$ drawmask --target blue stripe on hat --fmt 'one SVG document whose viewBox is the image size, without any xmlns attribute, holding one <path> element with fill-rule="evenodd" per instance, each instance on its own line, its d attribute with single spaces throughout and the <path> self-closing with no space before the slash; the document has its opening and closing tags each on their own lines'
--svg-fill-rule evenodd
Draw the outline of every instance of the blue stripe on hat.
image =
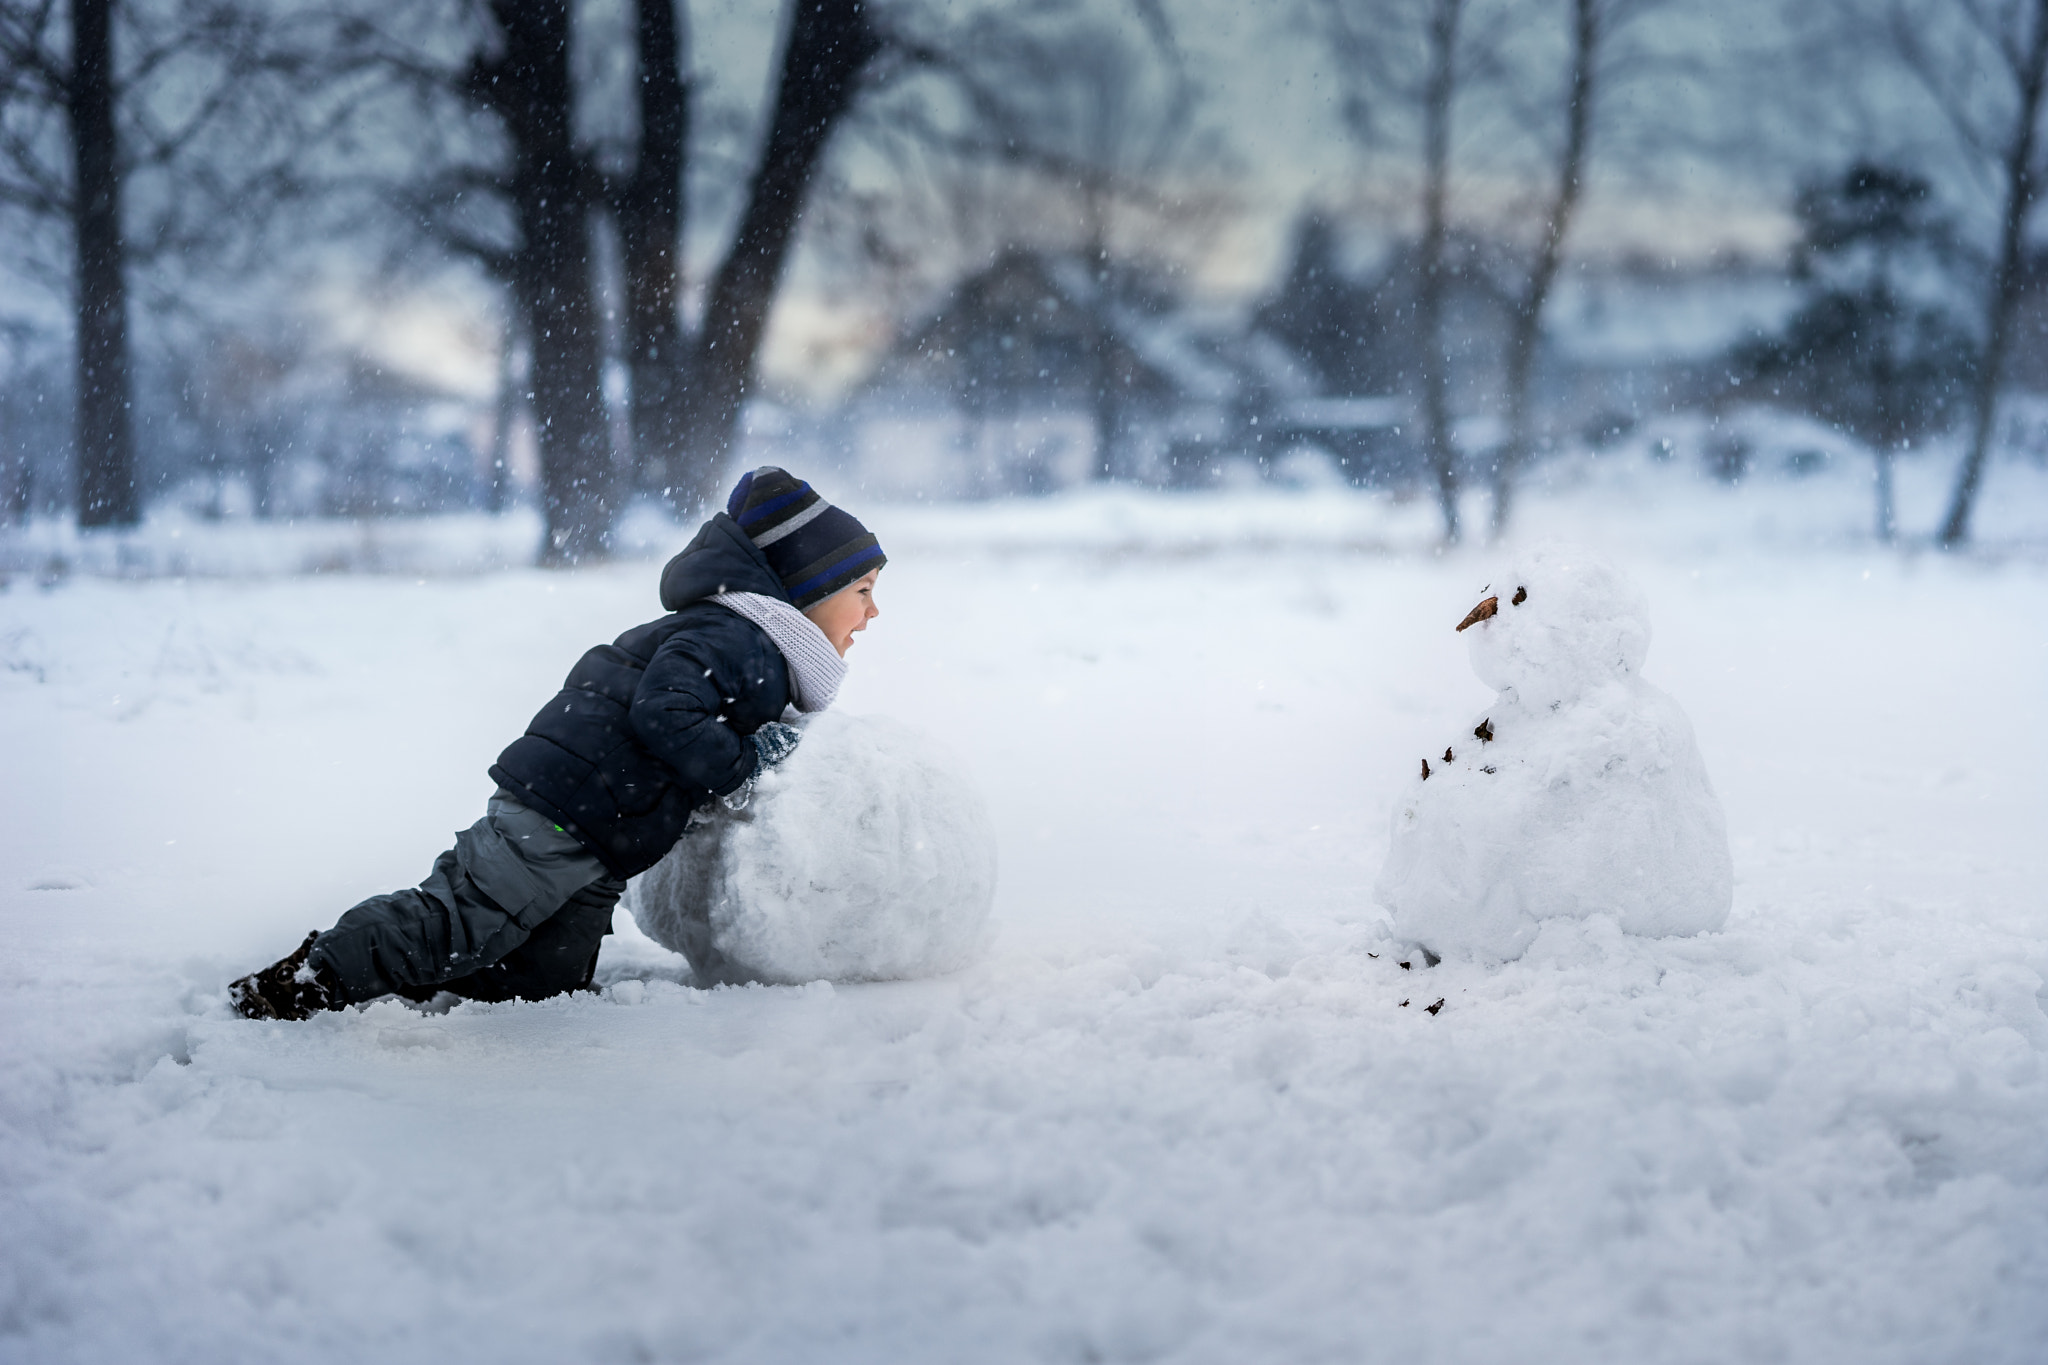
<svg viewBox="0 0 2048 1365">
<path fill-rule="evenodd" d="M 727 514 L 737 519 L 743 509 L 755 477 L 754 471 L 749 471 L 740 478 L 728 499 Z"/>
<path fill-rule="evenodd" d="M 835 564 L 826 570 L 801 583 L 786 588 L 792 600 L 799 599 L 818 586 L 829 581 L 851 567 L 872 558 L 883 558 L 883 552 L 878 543 L 858 552 Z"/>
<path fill-rule="evenodd" d="M 809 483 L 800 483 L 796 490 L 768 501 L 756 507 L 744 510 L 742 515 L 737 518 L 743 529 L 812 492 Z"/>
</svg>

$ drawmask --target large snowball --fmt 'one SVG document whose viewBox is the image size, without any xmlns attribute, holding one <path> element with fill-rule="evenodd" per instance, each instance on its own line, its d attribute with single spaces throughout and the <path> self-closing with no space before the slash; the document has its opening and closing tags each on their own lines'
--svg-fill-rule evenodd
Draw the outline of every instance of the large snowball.
<svg viewBox="0 0 2048 1365">
<path fill-rule="evenodd" d="M 1723 814 L 1705 770 L 1689 722 L 1675 701 L 1637 676 L 1651 638 L 1646 603 L 1618 569 L 1590 551 L 1554 543 L 1537 548 L 1498 573 L 1484 594 L 1499 597 L 1497 614 L 1468 628 L 1473 666 L 1499 695 L 1481 716 L 1427 758 L 1431 776 L 1416 775 L 1394 811 L 1390 854 L 1374 891 L 1401 938 L 1441 955 L 1500 962 L 1521 956 L 1546 919 L 1610 915 L 1627 932 L 1645 935 L 1689 934 L 1720 928 L 1732 904 L 1732 869 Z"/>
<path fill-rule="evenodd" d="M 637 879 L 629 902 L 638 924 L 652 939 L 687 956 L 699 981 L 784 983 L 912 978 L 952 971 L 968 963 L 986 944 L 996 876 L 996 834 L 979 793 L 949 754 L 930 738 L 891 720 L 827 711 L 806 721 L 798 748 L 783 764 L 763 775 L 747 808 L 735 813 L 716 806 L 709 822 L 692 829 L 663 861 Z"/>
</svg>

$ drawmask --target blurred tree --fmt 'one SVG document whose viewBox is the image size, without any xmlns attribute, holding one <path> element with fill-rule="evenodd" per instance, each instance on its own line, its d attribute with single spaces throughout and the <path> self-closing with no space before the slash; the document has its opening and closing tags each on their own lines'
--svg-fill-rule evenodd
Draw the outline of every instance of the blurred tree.
<svg viewBox="0 0 2048 1365">
<path fill-rule="evenodd" d="M 598 179 L 576 134 L 575 27 L 570 0 L 480 0 L 475 5 L 416 0 L 411 5 L 362 10 L 345 29 L 347 48 L 337 60 L 372 68 L 403 97 L 395 102 L 413 137 L 397 167 L 371 173 L 373 186 L 395 180 L 413 226 L 452 252 L 475 262 L 510 294 L 512 318 L 505 329 L 504 350 L 522 342 L 524 406 L 531 417 L 539 459 L 543 563 L 573 563 L 605 552 L 620 493 L 602 390 L 603 346 L 591 256 Z M 499 427 L 509 431 L 511 414 L 501 402 Z"/>
<path fill-rule="evenodd" d="M 1000 166 L 1022 185 L 1036 212 L 1012 213 L 984 249 L 995 257 L 1017 249 L 1071 248 L 1086 264 L 1093 303 L 1085 309 L 1094 449 L 1092 477 L 1111 480 L 1131 474 L 1126 434 L 1132 375 L 1110 319 L 1119 309 L 1135 318 L 1154 305 L 1124 257 L 1158 263 L 1212 230 L 1226 207 L 1206 181 L 1229 163 L 1220 140 L 1202 118 L 1204 93 L 1192 73 L 1167 12 L 1156 0 L 1092 6 L 1061 0 L 1035 0 L 978 12 L 957 25 L 928 20 L 914 49 L 960 101 L 954 118 L 929 106 L 894 110 L 895 130 L 910 129 L 936 166 L 953 159 L 951 190 L 974 189 L 970 166 Z"/>
<path fill-rule="evenodd" d="M 1564 256 L 1564 245 L 1581 202 L 1595 152 L 1597 130 L 1603 125 L 1599 105 L 1612 86 L 1638 78 L 1650 70 L 1670 69 L 1627 41 L 1644 19 L 1670 7 L 1668 0 L 1564 0 L 1569 36 L 1565 76 L 1554 112 L 1560 114 L 1546 199 L 1538 216 L 1539 236 L 1517 295 L 1506 345 L 1505 382 L 1506 436 L 1494 462 L 1491 531 L 1496 540 L 1504 533 L 1511 518 L 1515 481 L 1534 449 L 1532 378 L 1542 336 L 1544 312 Z"/>
<path fill-rule="evenodd" d="M 1357 142 L 1370 147 L 1387 139 L 1391 120 L 1413 124 L 1419 159 L 1420 237 L 1413 267 L 1420 445 L 1435 477 L 1446 542 L 1460 539 L 1458 455 L 1451 430 L 1450 370 L 1443 325 L 1449 271 L 1445 256 L 1449 235 L 1453 121 L 1462 87 L 1482 65 L 1465 28 L 1471 0 L 1314 0 L 1310 15 L 1334 55 L 1345 83 L 1340 108 L 1346 129 Z"/>
<path fill-rule="evenodd" d="M 672 420 L 687 439 L 685 465 L 674 481 L 675 500 L 684 507 L 714 505 L 744 403 L 754 383 L 757 354 L 821 157 L 859 91 L 864 72 L 885 47 L 862 0 L 792 0 L 766 139 L 748 182 L 744 207 L 731 243 L 709 282 L 701 328 L 687 355 L 685 401 Z M 643 91 L 650 52 L 643 46 Z"/>
<path fill-rule="evenodd" d="M 602 348 L 591 267 L 590 174 L 573 134 L 575 92 L 571 77 L 571 21 L 569 0 L 488 0 L 498 43 L 474 58 L 467 77 L 471 97 L 497 117 L 511 146 L 510 165 L 503 185 L 513 209 L 518 245 L 499 265 L 512 284 L 531 354 L 528 388 L 540 451 L 545 563 L 572 563 L 604 551 L 618 504 L 618 485 L 603 404 Z"/>
<path fill-rule="evenodd" d="M 140 500 L 135 477 L 128 346 L 127 293 L 121 213 L 121 184 L 114 122 L 115 82 L 112 23 L 113 0 L 71 0 L 71 64 L 61 79 L 73 146 L 73 176 L 70 199 L 77 265 L 77 421 L 76 450 L 78 517 L 81 526 L 132 525 L 140 519 Z"/>
<path fill-rule="evenodd" d="M 1447 540 L 1459 539 L 1460 464 L 1479 452 L 1458 450 L 1452 433 L 1456 351 L 1471 340 L 1454 335 L 1451 321 L 1461 284 L 1490 290 L 1489 252 L 1465 250 L 1454 218 L 1464 218 L 1467 232 L 1499 243 L 1524 242 L 1507 296 L 1507 321 L 1499 336 L 1502 368 L 1497 395 L 1506 419 L 1492 469 L 1492 531 L 1499 536 L 1511 517 L 1514 483 L 1535 445 L 1534 390 L 1545 315 L 1596 159 L 1641 170 L 1672 140 L 1674 115 L 1621 104 L 1617 88 L 1656 75 L 1663 95 L 1675 95 L 1696 58 L 1670 49 L 1675 40 L 1653 21 L 1683 7 L 1675 0 L 1564 0 L 1534 5 L 1485 0 L 1305 0 L 1309 20 L 1343 73 L 1341 121 L 1362 157 L 1378 159 L 1382 182 L 1416 186 L 1404 199 L 1419 220 L 1411 263 L 1415 375 L 1421 446 L 1435 475 Z M 1471 185 L 1473 206 L 1453 215 L 1453 190 L 1460 179 Z"/>
<path fill-rule="evenodd" d="M 124 235 L 122 228 L 122 167 L 115 126 L 116 86 L 112 0 L 71 0 L 66 45 L 56 42 L 56 4 L 44 3 L 0 6 L 0 99 L 7 122 L 8 179 L 0 185 L 0 197 L 16 206 L 67 219 L 74 245 L 75 355 L 75 450 L 77 515 L 81 526 L 131 525 L 139 521 L 141 506 L 135 474 Z M 68 168 L 53 163 L 49 141 L 28 126 L 40 111 L 57 111 L 65 122 L 71 156 Z"/>
<path fill-rule="evenodd" d="M 1493 475 L 1492 535 L 1498 540 L 1510 520 L 1514 482 L 1531 449 L 1530 391 L 1532 370 L 1541 334 L 1542 314 L 1563 255 L 1563 244 L 1580 199 L 1589 156 L 1601 50 L 1614 6 L 1597 0 L 1570 0 L 1571 36 L 1569 71 L 1564 90 L 1564 135 L 1558 147 L 1554 184 L 1542 220 L 1542 234 L 1517 304 L 1507 347 L 1507 439 L 1496 457 Z"/>
<path fill-rule="evenodd" d="M 1957 254 L 1952 225 L 1938 212 L 1928 181 L 1905 170 L 1859 161 L 1835 181 L 1807 188 L 1794 209 L 1802 232 L 1793 257 L 1794 276 L 1806 286 L 1806 301 L 1779 335 L 1750 344 L 1737 353 L 1737 367 L 1815 416 L 1849 431 L 1870 446 L 1875 457 L 1876 535 L 1889 542 L 1898 530 L 1893 476 L 1896 454 L 1914 440 L 1945 425 L 1952 415 L 1952 398 L 1974 371 L 1972 338 L 1950 308 L 1950 272 Z"/>
<path fill-rule="evenodd" d="M 411 196 L 421 223 L 441 243 L 482 263 L 516 298 L 528 361 L 527 391 L 540 449 L 547 561 L 571 562 L 604 552 L 628 486 L 609 438 L 603 389 L 604 335 L 595 301 L 594 214 L 609 212 L 618 231 L 620 288 L 626 302 L 622 344 L 635 458 L 678 507 L 691 510 L 715 499 L 786 261 L 819 160 L 882 45 L 862 0 L 810 0 L 790 3 L 762 149 L 748 177 L 737 228 L 709 283 L 701 325 L 693 336 L 683 324 L 681 271 L 693 124 L 687 9 L 681 0 L 645 0 L 635 7 L 628 52 L 638 132 L 631 150 L 608 157 L 574 131 L 597 95 L 576 85 L 576 15 L 570 0 L 489 0 L 486 30 L 473 35 L 474 59 L 458 73 L 434 54 L 440 37 L 431 22 L 385 23 L 361 36 L 391 73 L 424 97 L 424 112 L 447 130 L 458 129 L 461 117 L 442 106 L 449 94 L 488 116 L 503 138 L 453 135 L 420 173 Z"/>
<path fill-rule="evenodd" d="M 890 8 L 893 43 L 902 56 L 886 89 L 864 101 L 847 128 L 860 150 L 852 175 L 827 204 L 818 241 L 824 263 L 902 325 L 922 314 L 946 291 L 1007 259 L 1056 259 L 1076 291 L 1077 344 L 1090 365 L 1091 477 L 1116 479 L 1134 473 L 1132 379 L 1112 317 L 1135 321 L 1158 301 L 1133 280 L 1175 270 L 1210 241 L 1232 202 L 1215 175 L 1228 161 L 1169 18 L 1158 0 L 1090 4 L 1072 0 L 1026 0 L 1008 5 L 899 4 Z M 1015 344 L 993 335 L 974 344 Z"/>
<path fill-rule="evenodd" d="M 683 398 L 692 351 L 679 312 L 682 252 L 688 217 L 685 185 L 692 129 L 692 82 L 687 4 L 679 0 L 637 0 L 633 41 L 639 135 L 631 167 L 614 178 L 608 195 L 620 238 L 622 284 L 625 303 L 625 347 L 630 387 L 630 426 L 638 475 L 644 483 L 672 490 L 697 484 L 680 465 L 684 447 Z M 674 500 L 687 505 L 689 495 Z"/>
<path fill-rule="evenodd" d="M 1992 188 L 1996 206 L 1996 239 L 1979 322 L 1982 341 L 1971 397 L 1968 441 L 1938 540 L 1946 548 L 1966 543 L 1995 428 L 1996 409 L 2025 277 L 2025 234 L 2043 174 L 2040 126 L 2048 83 L 2048 0 L 1891 0 L 1885 13 L 1886 31 L 1896 54 L 1945 117 L 1974 172 Z"/>
<path fill-rule="evenodd" d="M 0 368 L 12 381 L 0 387 L 0 524 L 19 525 L 29 521 L 35 500 L 35 469 L 31 457 L 31 429 L 40 395 L 26 373 L 35 330 L 22 322 L 0 316 Z"/>
<path fill-rule="evenodd" d="M 81 526 L 132 526 L 144 510 L 134 430 L 137 410 L 130 297 L 137 268 L 150 269 L 157 294 L 169 305 L 197 292 L 196 277 L 250 249 L 277 208 L 299 194 L 298 164 L 333 130 L 342 109 L 307 82 L 324 43 L 324 21 L 245 0 L 8 0 L 0 5 L 0 208 L 63 227 L 70 249 L 69 285 L 75 330 L 74 431 L 75 511 Z M 26 251 L 9 264 L 32 275 L 37 267 Z"/>
</svg>

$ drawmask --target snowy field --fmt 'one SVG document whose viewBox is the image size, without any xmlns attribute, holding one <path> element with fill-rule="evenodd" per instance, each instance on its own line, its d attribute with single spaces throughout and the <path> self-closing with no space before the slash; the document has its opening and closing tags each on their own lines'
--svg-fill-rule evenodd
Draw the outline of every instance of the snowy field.
<svg viewBox="0 0 2048 1365">
<path fill-rule="evenodd" d="M 221 990 L 367 894 L 415 881 L 490 791 L 484 769 L 584 647 L 655 614 L 655 560 L 585 570 L 141 579 L 17 575 L 0 602 L 0 1358 L 9 1361 L 731 1361 L 2039 1362 L 2048 1346 L 2048 732 L 2048 473 L 2001 465 L 1980 552 L 1962 559 L 1874 548 L 1854 476 L 1723 491 L 1663 473 L 1589 479 L 1531 501 L 1527 529 L 1598 540 L 1638 576 L 1656 621 L 1646 676 L 1685 706 L 1729 817 L 1737 887 L 1727 930 L 1691 939 L 1630 940 L 1603 923 L 1547 930 L 1516 964 L 1403 969 L 1385 950 L 1370 893 L 1397 793 L 1489 700 L 1451 629 L 1490 578 L 1487 552 L 1429 556 L 1430 509 L 1330 491 L 1180 499 L 1111 495 L 978 509 L 860 507 L 893 555 L 841 704 L 940 735 L 982 782 L 1001 835 L 1000 936 L 977 966 L 924 983 L 701 990 L 621 912 L 592 997 L 426 1012 L 389 1001 L 295 1026 L 232 1019 Z M 1926 521 L 1941 471 L 1907 470 L 1907 506 Z M 498 530 L 443 528 L 464 564 Z M 225 531 L 194 554 L 263 556 Z"/>
</svg>

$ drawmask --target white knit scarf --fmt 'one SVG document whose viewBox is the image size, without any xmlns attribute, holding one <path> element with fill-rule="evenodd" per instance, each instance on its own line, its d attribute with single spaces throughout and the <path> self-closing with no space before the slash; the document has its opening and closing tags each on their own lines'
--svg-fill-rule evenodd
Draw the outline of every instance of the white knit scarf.
<svg viewBox="0 0 2048 1365">
<path fill-rule="evenodd" d="M 831 706 L 848 668 L 822 630 L 788 602 L 751 592 L 726 592 L 711 597 L 712 601 L 731 610 L 761 627 L 785 658 L 790 670 L 794 705 L 799 712 L 816 713 Z"/>
</svg>

